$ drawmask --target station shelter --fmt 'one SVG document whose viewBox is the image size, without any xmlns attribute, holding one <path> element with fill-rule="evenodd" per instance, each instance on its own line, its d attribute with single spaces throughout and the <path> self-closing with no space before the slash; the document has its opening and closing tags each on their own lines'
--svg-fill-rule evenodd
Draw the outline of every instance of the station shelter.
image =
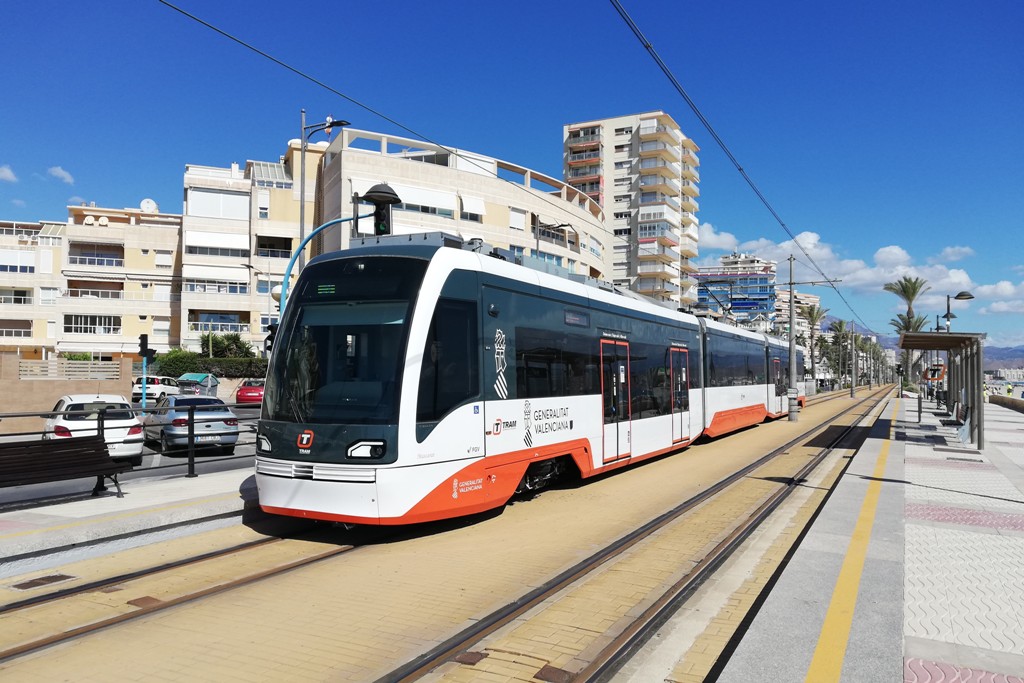
<svg viewBox="0 0 1024 683">
<path fill-rule="evenodd" d="M 899 348 L 903 350 L 945 353 L 945 388 L 942 395 L 945 407 L 951 418 L 960 428 L 965 441 L 973 443 L 979 450 L 984 448 L 984 399 L 983 342 L 987 335 L 982 333 L 921 332 L 903 332 L 899 340 Z"/>
</svg>

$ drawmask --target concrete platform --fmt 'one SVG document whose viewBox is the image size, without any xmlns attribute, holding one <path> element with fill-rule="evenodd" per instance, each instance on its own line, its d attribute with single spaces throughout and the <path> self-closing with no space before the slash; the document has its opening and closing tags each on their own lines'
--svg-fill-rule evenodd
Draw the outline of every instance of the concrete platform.
<svg viewBox="0 0 1024 683">
<path fill-rule="evenodd" d="M 741 681 L 766 678 L 789 681 L 1024 681 L 1024 479 L 1024 414 L 985 403 L 985 449 L 980 451 L 960 442 L 955 427 L 942 424 L 946 416 L 926 400 L 919 418 L 916 399 L 893 399 L 878 424 L 780 577 L 727 662 L 715 672 L 719 681 Z"/>
</svg>

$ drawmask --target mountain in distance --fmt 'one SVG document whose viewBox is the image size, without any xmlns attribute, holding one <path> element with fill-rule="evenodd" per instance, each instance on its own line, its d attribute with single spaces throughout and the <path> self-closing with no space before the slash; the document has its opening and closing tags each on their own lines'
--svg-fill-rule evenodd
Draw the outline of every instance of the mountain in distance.
<svg viewBox="0 0 1024 683">
<path fill-rule="evenodd" d="M 983 360 L 984 370 L 991 370 L 1017 368 L 1024 368 L 1024 346 L 1008 347 L 1000 347 L 985 345 L 983 349 Z M 877 334 L 876 337 L 879 344 L 886 349 L 898 350 L 899 335 L 893 334 Z M 822 329 L 827 330 L 833 321 L 839 320 L 839 318 L 827 315 L 822 322 Z M 852 328 L 859 334 L 871 333 L 853 322 Z M 846 321 L 847 329 L 851 327 L 850 321 Z"/>
</svg>

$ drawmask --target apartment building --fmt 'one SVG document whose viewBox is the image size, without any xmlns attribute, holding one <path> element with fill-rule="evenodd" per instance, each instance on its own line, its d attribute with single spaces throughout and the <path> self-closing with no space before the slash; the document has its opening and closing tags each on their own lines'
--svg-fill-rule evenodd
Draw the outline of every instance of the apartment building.
<svg viewBox="0 0 1024 683">
<path fill-rule="evenodd" d="M 793 289 L 793 296 L 795 335 L 804 339 L 808 345 L 810 341 L 810 323 L 801 313 L 806 307 L 815 307 L 820 305 L 820 297 Z M 781 336 L 788 334 L 789 323 L 789 312 L 790 290 L 786 288 L 778 288 L 776 292 L 775 327 L 772 332 Z M 815 332 L 815 339 L 822 333 L 820 329 Z"/>
<path fill-rule="evenodd" d="M 89 352 L 96 360 L 137 356 L 139 334 L 149 334 L 149 346 L 161 353 L 177 347 L 199 352 L 203 334 L 237 333 L 260 350 L 269 324 L 278 320 L 278 307 L 271 297 L 273 287 L 280 285 L 300 238 L 329 217 L 351 216 L 351 196 L 381 182 L 389 183 L 404 201 L 393 209 L 395 234 L 441 230 L 509 249 L 520 258 L 535 258 L 567 272 L 605 280 L 610 270 L 609 236 L 601 207 L 593 199 L 556 179 L 517 165 L 478 154 L 370 132 L 346 129 L 333 143 L 308 144 L 304 155 L 299 140 L 289 140 L 285 153 L 276 161 L 250 161 L 225 167 L 186 165 L 183 214 L 162 213 L 150 199 L 137 208 L 113 209 L 91 205 L 69 206 L 67 222 L 0 222 L 0 350 L 27 359 L 47 359 L 64 352 Z M 349 225 L 323 234 L 306 248 L 310 256 L 325 249 L 346 248 L 358 233 Z M 299 231 L 300 197 L 304 189 L 306 229 Z M 302 158 L 306 162 L 306 186 L 300 182 Z"/>
<path fill-rule="evenodd" d="M 658 300 L 676 302 L 678 306 L 688 308 L 697 301 L 696 270 L 689 260 L 698 256 L 697 231 L 699 164 L 697 144 L 683 134 L 671 116 L 660 110 L 644 113 L 569 124 L 563 127 L 563 174 L 566 182 L 603 206 L 614 237 L 612 244 L 612 279 L 616 284 Z"/>
<path fill-rule="evenodd" d="M 720 257 L 719 266 L 700 268 L 694 276 L 699 283 L 697 309 L 719 312 L 727 311 L 739 326 L 758 331 L 773 332 L 776 316 L 776 263 L 749 254 L 734 253 Z"/>
<path fill-rule="evenodd" d="M 608 280 L 611 269 L 610 237 L 602 208 L 592 197 L 566 183 L 529 168 L 481 154 L 411 139 L 345 128 L 326 150 L 323 167 L 313 174 L 318 174 L 321 193 L 315 212 L 318 222 L 353 217 L 353 194 L 364 195 L 374 184 L 387 183 L 402 201 L 392 207 L 393 235 L 441 231 L 508 249 L 519 259 L 536 259 L 558 272 Z M 369 221 L 364 221 L 357 230 L 353 221 L 327 229 L 312 242 L 314 254 L 348 247 L 353 239 L 371 234 Z M 372 207 L 363 203 L 358 213 L 365 215 Z"/>
<path fill-rule="evenodd" d="M 91 205 L 69 206 L 67 222 L 45 222 L 26 224 L 0 220 L 0 352 L 11 352 L 27 359 L 45 359 L 62 352 L 90 352 L 97 358 L 117 358 L 137 351 L 139 333 L 151 333 L 150 344 L 162 352 L 178 343 L 173 304 L 181 215 L 161 214 L 152 200 L 145 200 L 138 209 L 108 209 Z"/>
</svg>

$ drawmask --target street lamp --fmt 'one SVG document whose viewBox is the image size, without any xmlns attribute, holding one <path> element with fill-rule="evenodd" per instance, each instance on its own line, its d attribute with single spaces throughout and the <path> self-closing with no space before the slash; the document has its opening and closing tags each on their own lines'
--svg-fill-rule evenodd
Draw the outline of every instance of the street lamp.
<svg viewBox="0 0 1024 683">
<path fill-rule="evenodd" d="M 333 127 L 351 125 L 347 120 L 334 120 L 329 115 L 323 123 L 305 125 L 305 110 L 301 109 L 301 118 L 300 159 L 300 244 L 305 238 L 304 210 L 305 204 L 305 157 L 308 140 L 314 133 L 325 130 L 330 131 Z M 305 256 L 304 251 L 299 256 L 299 269 L 304 268 Z"/>
<path fill-rule="evenodd" d="M 954 296 L 946 295 L 947 303 L 947 309 L 946 313 L 943 317 L 946 321 L 945 325 L 947 334 L 950 330 L 950 326 L 951 320 L 957 317 L 951 311 L 950 305 L 951 299 L 964 300 L 970 300 L 975 298 L 973 294 L 967 291 L 962 291 Z"/>
</svg>

